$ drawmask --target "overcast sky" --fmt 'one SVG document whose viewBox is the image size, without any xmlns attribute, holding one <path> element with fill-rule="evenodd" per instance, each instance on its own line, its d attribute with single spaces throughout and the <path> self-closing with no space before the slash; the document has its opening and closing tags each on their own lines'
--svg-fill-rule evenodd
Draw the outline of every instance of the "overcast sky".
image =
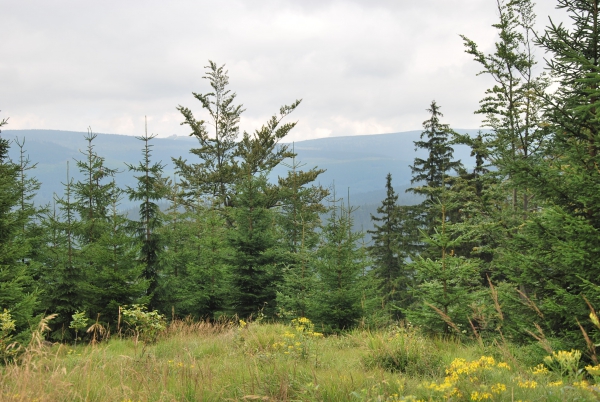
<svg viewBox="0 0 600 402">
<path fill-rule="evenodd" d="M 490 25 L 496 21 L 495 0 L 220 0 L 160 1 L 0 0 L 2 21 L 0 27 L 0 118 L 10 117 L 8 129 L 53 129 L 83 131 L 90 125 L 95 132 L 134 135 L 143 134 L 144 114 L 148 117 L 149 131 L 164 136 L 189 134 L 189 129 L 179 124 L 182 120 L 176 105 L 189 106 L 200 117 L 206 117 L 190 92 L 209 92 L 208 82 L 202 78 L 208 59 L 226 65 L 230 78 L 230 86 L 246 109 L 241 122 L 241 130 L 254 131 L 282 106 L 300 98 L 304 101 L 289 119 L 300 122 L 288 139 L 297 140 L 334 136 L 386 133 L 419 129 L 427 116 L 425 110 L 434 98 L 441 106 L 447 123 L 456 128 L 478 128 L 481 118 L 473 113 L 490 82 L 488 78 L 476 75 L 480 67 L 464 52 L 460 33 L 478 42 L 483 50 L 492 51 L 496 31 Z M 536 10 L 541 26 L 545 25 L 549 14 L 561 19 L 561 13 L 554 10 L 554 0 L 540 0 Z"/>
</svg>

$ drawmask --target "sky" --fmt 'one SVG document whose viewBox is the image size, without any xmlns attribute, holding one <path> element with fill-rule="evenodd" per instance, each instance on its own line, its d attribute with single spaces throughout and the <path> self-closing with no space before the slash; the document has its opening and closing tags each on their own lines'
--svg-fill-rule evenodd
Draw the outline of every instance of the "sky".
<svg viewBox="0 0 600 402">
<path fill-rule="evenodd" d="M 192 109 L 199 119 L 208 118 L 191 92 L 210 93 L 208 81 L 203 78 L 208 59 L 226 67 L 230 80 L 229 88 L 237 94 L 236 102 L 246 108 L 240 123 L 242 131 L 252 132 L 266 122 L 281 106 L 302 98 L 302 104 L 286 120 L 299 122 L 287 139 L 296 141 L 333 136 L 377 134 L 421 129 L 432 99 L 440 105 L 445 122 L 456 128 L 478 128 L 482 117 L 474 114 L 486 88 L 492 85 L 489 77 L 476 75 L 481 68 L 465 53 L 460 33 L 477 42 L 484 53 L 493 51 L 497 13 L 495 0 L 175 0 L 166 1 L 108 0 L 97 2 L 74 0 L 0 0 L 2 15 L 0 50 L 0 119 L 9 117 L 8 129 L 50 129 L 106 133 L 132 135 L 143 135 L 146 115 L 149 132 L 163 137 L 189 134 L 190 128 L 180 125 L 183 116 L 176 110 L 178 104 Z M 539 0 L 536 11 L 540 28 L 546 25 L 550 14 L 556 21 L 564 18 L 553 0 Z"/>
</svg>

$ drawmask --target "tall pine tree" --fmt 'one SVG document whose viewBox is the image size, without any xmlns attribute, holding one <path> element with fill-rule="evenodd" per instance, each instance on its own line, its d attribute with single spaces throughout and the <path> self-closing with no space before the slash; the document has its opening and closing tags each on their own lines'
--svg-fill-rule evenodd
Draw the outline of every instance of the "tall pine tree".
<svg viewBox="0 0 600 402">
<path fill-rule="evenodd" d="M 159 162 L 151 163 L 151 146 L 150 142 L 157 135 L 148 135 L 146 123 L 144 135 L 136 138 L 143 142 L 142 159 L 138 165 L 127 165 L 129 170 L 136 174 L 137 187 L 127 189 L 127 193 L 131 201 L 139 201 L 139 220 L 133 224 L 132 228 L 140 245 L 139 260 L 143 266 L 143 276 L 148 284 L 147 292 L 149 297 L 149 308 L 153 309 L 156 305 L 154 293 L 157 288 L 159 279 L 159 258 L 164 246 L 162 243 L 158 229 L 162 226 L 162 214 L 159 207 L 158 202 L 166 197 L 168 190 L 165 180 L 162 176 L 164 166 Z"/>
<path fill-rule="evenodd" d="M 412 276 L 409 271 L 406 264 L 408 253 L 405 246 L 407 233 L 405 231 L 407 224 L 405 210 L 397 204 L 398 196 L 395 192 L 392 185 L 392 177 L 389 172 L 386 178 L 386 197 L 377 209 L 378 216 L 371 215 L 371 219 L 374 223 L 374 229 L 366 232 L 372 235 L 372 244 L 368 249 L 374 264 L 373 273 L 380 281 L 380 290 L 385 302 L 395 318 L 401 317 L 400 308 L 406 308 L 410 302 L 408 291 Z"/>
</svg>

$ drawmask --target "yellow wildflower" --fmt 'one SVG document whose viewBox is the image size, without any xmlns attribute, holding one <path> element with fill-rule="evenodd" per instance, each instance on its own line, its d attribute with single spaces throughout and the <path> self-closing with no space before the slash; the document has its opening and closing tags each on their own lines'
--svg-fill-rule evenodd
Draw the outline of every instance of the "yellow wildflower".
<svg viewBox="0 0 600 402">
<path fill-rule="evenodd" d="M 589 383 L 585 380 L 583 380 L 579 382 L 574 382 L 573 385 L 579 388 L 584 389 L 588 389 L 589 385 Z"/>
<path fill-rule="evenodd" d="M 475 401 L 480 401 L 490 399 L 492 399 L 492 394 L 491 394 L 487 392 L 483 392 L 473 391 L 471 394 L 470 400 Z"/>
<path fill-rule="evenodd" d="M 535 375 L 545 375 L 549 373 L 548 369 L 547 368 L 544 364 L 539 364 L 532 369 L 532 373 Z"/>
<path fill-rule="evenodd" d="M 535 389 L 537 386 L 537 382 L 532 380 L 526 380 L 524 381 L 519 379 L 518 382 L 518 386 L 521 388 Z"/>
<path fill-rule="evenodd" d="M 600 376 L 600 365 L 593 366 L 589 365 L 585 367 L 585 368 L 588 373 L 593 376 Z"/>
<path fill-rule="evenodd" d="M 505 391 L 506 391 L 506 385 L 502 383 L 498 383 L 494 385 L 492 385 L 491 390 L 492 393 L 499 394 Z"/>
</svg>

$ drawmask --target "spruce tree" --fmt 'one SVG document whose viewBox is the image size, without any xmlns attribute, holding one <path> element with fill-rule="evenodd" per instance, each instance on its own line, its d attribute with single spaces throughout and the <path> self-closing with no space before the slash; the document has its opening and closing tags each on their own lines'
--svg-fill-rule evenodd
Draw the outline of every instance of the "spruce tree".
<svg viewBox="0 0 600 402">
<path fill-rule="evenodd" d="M 285 253 L 284 257 L 283 280 L 277 294 L 278 307 L 280 314 L 293 318 L 306 316 L 308 307 L 309 299 L 314 291 L 315 274 L 311 260 L 319 239 L 318 230 L 321 224 L 320 215 L 327 211 L 322 201 L 330 192 L 319 185 L 312 184 L 324 170 L 316 168 L 305 171 L 299 169 L 305 165 L 296 161 L 295 154 L 289 164 L 284 162 L 282 164 L 290 169 L 287 176 L 278 178 L 280 205 L 277 216 L 282 238 L 281 242 Z"/>
<path fill-rule="evenodd" d="M 542 155 L 534 165 L 518 160 L 510 166 L 510 172 L 516 182 L 531 189 L 537 198 L 548 202 L 538 213 L 534 214 L 513 239 L 511 245 L 514 251 L 506 260 L 524 269 L 509 271 L 512 279 L 523 284 L 530 295 L 534 294 L 540 299 L 538 304 L 553 332 L 559 334 L 574 333 L 579 330 L 575 317 L 585 323 L 588 312 L 582 294 L 595 305 L 600 305 L 600 291 L 598 285 L 600 253 L 600 195 L 597 190 L 600 180 L 599 164 L 600 132 L 598 125 L 600 71 L 600 0 L 558 0 L 558 8 L 567 12 L 571 21 L 570 25 L 557 24 L 552 21 L 538 41 L 549 55 L 548 68 L 559 84 L 555 93 L 544 95 L 544 108 L 545 128 L 551 135 L 544 147 Z"/>
<path fill-rule="evenodd" d="M 79 263 L 77 267 L 85 280 L 81 281 L 79 291 L 84 303 L 83 309 L 87 312 L 92 319 L 97 319 L 97 314 L 107 306 L 100 304 L 104 292 L 103 267 L 102 259 L 105 250 L 100 240 L 112 230 L 110 220 L 111 211 L 114 198 L 119 191 L 114 180 L 117 170 L 108 168 L 105 164 L 105 159 L 96 153 L 94 141 L 98 136 L 89 129 L 87 134 L 84 138 L 87 143 L 86 150 L 81 152 L 85 158 L 75 161 L 82 178 L 72 184 L 73 203 L 72 207 L 77 214 L 79 221 L 76 227 L 75 237 L 78 248 L 78 255 Z"/>
<path fill-rule="evenodd" d="M 246 132 L 239 138 L 239 125 L 240 117 L 244 110 L 241 105 L 234 105 L 236 94 L 227 89 L 229 82 L 228 73 L 223 66 L 219 67 L 210 60 L 205 77 L 209 82 L 214 91 L 203 95 L 194 93 L 194 97 L 201 102 L 203 109 L 207 111 L 210 117 L 208 122 L 196 119 L 191 110 L 182 106 L 177 107 L 184 117 L 183 125 L 187 125 L 193 130 L 190 134 L 198 139 L 201 148 L 191 149 L 192 153 L 200 158 L 200 163 L 189 163 L 181 158 L 173 160 L 181 177 L 181 186 L 186 196 L 185 200 L 189 206 L 196 205 L 199 198 L 219 209 L 232 206 L 238 182 L 246 180 L 248 172 L 253 175 L 267 174 L 285 159 L 292 156 L 288 145 L 279 143 L 297 123 L 282 123 L 282 119 L 289 115 L 301 103 L 298 99 L 290 105 L 282 106 L 277 114 L 252 134 Z M 208 130 L 206 123 L 214 126 L 214 133 Z M 274 203 L 268 207 L 277 206 L 277 201 L 273 197 Z"/>
<path fill-rule="evenodd" d="M 276 310 L 276 292 L 277 286 L 281 279 L 281 248 L 277 243 L 274 211 L 268 208 L 273 202 L 271 198 L 272 193 L 264 175 L 256 177 L 248 173 L 246 180 L 239 182 L 236 189 L 235 206 L 231 212 L 235 229 L 229 231 L 228 240 L 233 252 L 230 262 L 232 269 L 232 292 L 233 310 L 239 317 L 247 317 L 261 312 L 268 316 L 272 316 Z"/>
<path fill-rule="evenodd" d="M 535 17 L 532 0 L 497 0 L 497 6 L 499 21 L 493 25 L 498 34 L 494 53 L 488 55 L 481 52 L 474 41 L 462 36 L 466 49 L 482 67 L 481 73 L 493 77 L 495 85 L 486 91 L 486 95 L 480 102 L 480 109 L 475 112 L 485 116 L 484 123 L 492 131 L 484 134 L 485 156 L 506 178 L 511 179 L 510 166 L 516 162 L 525 163 L 534 163 L 542 148 L 547 132 L 540 127 L 542 122 L 541 111 L 543 104 L 543 93 L 550 83 L 545 74 L 536 75 L 534 69 L 536 65 L 534 39 L 536 35 L 534 29 Z M 519 186 L 514 182 L 510 183 L 512 208 L 521 214 L 536 206 L 529 205 L 532 196 L 525 186 Z"/>
<path fill-rule="evenodd" d="M 41 289 L 41 303 L 45 313 L 56 313 L 57 317 L 50 323 L 51 333 L 51 338 L 58 341 L 67 341 L 73 339 L 74 333 L 70 333 L 69 326 L 72 314 L 78 311 L 85 311 L 89 306 L 91 290 L 88 282 L 93 279 L 85 269 L 79 237 L 81 230 L 81 222 L 76 211 L 77 206 L 74 195 L 74 182 L 70 175 L 70 167 L 67 161 L 66 176 L 66 182 L 62 183 L 64 188 L 63 196 L 59 198 L 55 195 L 53 206 L 42 215 L 41 224 L 43 235 L 43 246 L 38 257 L 41 264 L 38 282 Z"/>
<path fill-rule="evenodd" d="M 203 78 L 208 80 L 213 91 L 205 94 L 193 93 L 194 97 L 201 102 L 202 108 L 207 111 L 210 117 L 208 124 L 213 126 L 215 132 L 210 132 L 206 125 L 205 120 L 197 120 L 190 109 L 180 105 L 177 109 L 181 112 L 184 118 L 182 125 L 188 125 L 192 131 L 189 136 L 195 136 L 200 146 L 189 151 L 201 159 L 199 163 L 189 164 L 181 158 L 173 160 L 182 178 L 181 186 L 192 199 L 200 197 L 207 197 L 218 206 L 225 207 L 231 205 L 231 193 L 236 177 L 236 155 L 240 117 L 244 110 L 241 105 L 234 105 L 236 93 L 232 93 L 227 87 L 229 83 L 228 71 L 209 60 L 209 65 L 205 67 L 207 73 Z"/>
<path fill-rule="evenodd" d="M 411 184 L 421 184 L 417 187 L 410 188 L 408 191 L 425 196 L 426 198 L 425 203 L 429 206 L 436 203 L 443 189 L 448 187 L 446 180 L 449 172 L 453 170 L 457 172 L 462 165 L 460 161 L 453 161 L 453 149 L 451 145 L 451 139 L 455 133 L 448 125 L 440 122 L 440 118 L 443 117 L 439 107 L 434 100 L 427 110 L 430 114 L 430 118 L 422 123 L 425 130 L 420 134 L 421 141 L 415 141 L 415 152 L 419 149 L 423 149 L 427 151 L 428 155 L 426 159 L 419 158 L 415 158 L 413 165 L 410 166 L 412 173 Z"/>
<path fill-rule="evenodd" d="M 177 209 L 177 198 L 167 212 L 165 222 L 159 231 L 166 247 L 161 254 L 160 263 L 161 273 L 157 295 L 160 310 L 173 313 L 179 317 L 190 316 L 200 319 L 215 319 L 226 310 L 230 287 L 229 279 L 230 269 L 227 260 L 231 253 L 227 240 L 227 226 L 222 215 L 215 210 L 207 208 L 194 208 L 193 210 L 181 211 Z"/>
<path fill-rule="evenodd" d="M 475 303 L 481 300 L 485 293 L 480 285 L 479 261 L 475 259 L 469 259 L 455 255 L 454 249 L 460 246 L 463 239 L 459 236 L 453 236 L 452 228 L 445 218 L 446 206 L 443 202 L 440 208 L 442 212 L 440 230 L 431 235 L 425 236 L 425 243 L 431 245 L 430 249 L 438 252 L 432 254 L 433 258 L 419 256 L 415 261 L 410 264 L 415 271 L 419 284 L 415 290 L 415 296 L 417 303 L 409 310 L 407 315 L 410 322 L 417 324 L 432 333 L 449 333 L 453 330 L 460 334 L 469 327 L 469 319 L 475 308 Z"/>
<path fill-rule="evenodd" d="M 140 244 L 131 240 L 130 233 L 131 222 L 118 209 L 122 195 L 121 191 L 115 190 L 111 195 L 111 203 L 107 221 L 107 228 L 93 244 L 94 256 L 95 275 L 93 279 L 94 297 L 88 308 L 89 313 L 95 314 L 95 318 L 100 317 L 100 321 L 107 324 L 116 329 L 119 316 L 119 307 L 134 304 L 149 304 L 150 296 L 146 293 L 150 282 L 144 275 L 145 264 L 139 260 Z"/>
<path fill-rule="evenodd" d="M 8 153 L 10 145 L 8 140 L 0 137 L 0 308 L 8 310 L 15 321 L 17 334 L 29 329 L 33 316 L 33 312 L 37 302 L 36 296 L 33 292 L 31 276 L 26 259 L 30 252 L 28 239 L 23 237 L 23 230 L 30 218 L 28 210 L 19 209 L 22 194 L 19 180 L 20 166 L 9 160 Z M 0 121 L 0 128 L 8 123 L 6 118 Z"/>
<path fill-rule="evenodd" d="M 314 262 L 319 281 L 313 298 L 309 316 L 314 321 L 328 330 L 334 332 L 350 329 L 356 326 L 365 312 L 363 303 L 367 281 L 367 274 L 366 270 L 369 264 L 365 249 L 358 244 L 363 235 L 359 232 L 352 232 L 353 219 L 352 214 L 353 210 L 350 206 L 346 206 L 334 198 L 330 214 L 322 230 L 321 237 L 321 242 L 317 251 Z"/>
<path fill-rule="evenodd" d="M 139 259 L 144 268 L 143 275 L 148 284 L 149 308 L 153 309 L 156 305 L 154 293 L 158 285 L 159 277 L 159 258 L 164 246 L 163 245 L 158 230 L 162 224 L 162 214 L 159 207 L 158 202 L 166 196 L 168 189 L 162 174 L 164 167 L 160 162 L 151 163 L 151 141 L 157 135 L 148 135 L 146 124 L 145 135 L 136 138 L 143 142 L 142 159 L 138 165 L 127 165 L 129 170 L 139 175 L 135 176 L 138 183 L 136 188 L 127 188 L 127 193 L 131 201 L 140 201 L 139 212 L 139 220 L 133 224 L 132 228 L 139 243 L 141 245 Z"/>
<path fill-rule="evenodd" d="M 413 219 L 414 227 L 408 231 L 415 232 L 422 229 L 428 235 L 432 235 L 439 222 L 439 198 L 444 191 L 450 187 L 449 173 L 453 171 L 458 172 L 463 168 L 461 162 L 453 160 L 453 149 L 451 145 L 451 141 L 455 133 L 448 125 L 439 120 L 443 116 L 437 102 L 433 101 L 427 110 L 430 114 L 430 118 L 423 122 L 424 131 L 420 134 L 421 141 L 415 141 L 415 150 L 422 149 L 427 152 L 427 159 L 415 158 L 414 163 L 410 166 L 412 173 L 411 184 L 419 185 L 406 190 L 423 196 L 424 200 L 419 204 L 410 208 L 408 213 Z M 407 248 L 414 254 L 426 253 L 427 245 L 414 240 Z M 456 211 L 448 211 L 444 216 L 450 220 Z"/>
<path fill-rule="evenodd" d="M 374 230 L 367 231 L 372 237 L 373 244 L 367 248 L 374 264 L 373 273 L 380 281 L 380 291 L 386 304 L 396 318 L 401 316 L 399 308 L 407 307 L 410 302 L 408 292 L 411 276 L 406 265 L 408 254 L 406 248 L 402 247 L 406 240 L 404 231 L 406 217 L 402 208 L 397 205 L 398 196 L 395 192 L 392 185 L 392 177 L 389 172 L 386 178 L 386 197 L 377 209 L 378 216 L 371 215 L 371 219 L 374 223 Z"/>
</svg>

